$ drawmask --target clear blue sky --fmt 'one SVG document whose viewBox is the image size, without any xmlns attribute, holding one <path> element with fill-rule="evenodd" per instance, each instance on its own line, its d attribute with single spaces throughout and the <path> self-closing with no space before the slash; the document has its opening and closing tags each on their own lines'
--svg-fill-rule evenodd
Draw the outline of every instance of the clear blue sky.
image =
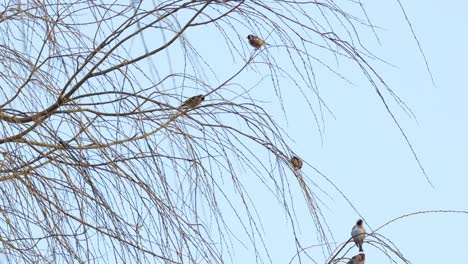
<svg viewBox="0 0 468 264">
<path fill-rule="evenodd" d="M 300 92 L 285 79 L 281 84 L 287 119 L 281 110 L 269 79 L 264 78 L 268 71 L 256 72 L 251 68 L 232 81 L 246 88 L 253 88 L 252 92 L 291 137 L 291 146 L 300 157 L 320 170 L 339 187 L 365 219 L 369 231 L 396 217 L 409 213 L 427 210 L 468 210 L 468 182 L 466 162 L 468 147 L 467 103 L 468 93 L 465 80 L 467 55 L 466 46 L 468 39 L 466 33 L 468 2 L 460 0 L 440 2 L 430 1 L 404 1 L 403 3 L 427 58 L 437 86 L 433 86 L 422 56 L 400 9 L 397 1 L 366 1 L 366 10 L 377 31 L 381 45 L 369 31 L 359 29 L 362 42 L 376 55 L 397 67 L 375 62 L 374 66 L 385 80 L 416 114 L 415 120 L 396 107 L 392 109 L 414 147 L 435 188 L 428 184 L 405 141 L 372 88 L 354 64 L 340 62 L 338 70 L 353 81 L 352 85 L 328 74 L 317 64 L 316 73 L 321 95 L 334 115 L 324 114 L 322 138 L 317 131 L 317 125 Z M 468 244 L 468 214 L 429 214 L 402 219 L 378 232 L 391 240 L 412 263 L 459 263 L 461 254 Z M 263 224 L 263 234 L 273 263 L 289 263 L 295 252 L 288 219 L 273 195 L 248 174 L 239 172 L 239 176 L 254 202 Z M 337 244 L 350 238 L 351 228 L 359 217 L 344 198 L 307 164 L 302 172 L 328 193 L 329 198 L 314 186 L 310 187 L 323 202 L 321 208 Z M 186 35 L 220 79 L 209 78 L 209 85 L 219 85 L 220 81 L 239 69 L 245 59 L 236 53 L 234 64 L 222 38 L 211 38 L 214 28 L 203 27 L 188 30 Z M 301 193 L 293 193 L 296 216 L 300 223 L 300 229 L 296 230 L 304 248 L 316 244 L 316 232 Z M 253 247 L 247 242 L 242 230 L 235 230 L 236 225 L 232 225 L 233 231 L 246 246 L 233 239 L 232 263 L 254 263 Z M 389 262 L 384 254 L 368 244 L 364 244 L 368 264 Z M 151 58 L 162 77 L 171 70 L 159 54 Z M 183 54 L 176 52 L 167 58 L 180 73 Z M 320 264 L 327 256 L 317 247 L 306 252 Z M 228 175 L 216 182 L 230 195 L 233 187 Z M 268 56 L 274 56 L 285 69 L 289 62 L 278 55 L 276 47 L 268 48 Z M 154 29 L 145 40 L 153 49 L 161 39 L 150 34 L 160 32 Z M 201 92 L 185 87 L 181 99 Z M 236 97 L 226 89 L 220 91 L 227 101 Z M 207 98 L 208 103 L 220 103 L 219 94 Z M 136 54 L 144 53 L 139 46 L 129 52 Z M 180 43 L 175 42 L 169 49 L 173 53 Z M 166 89 L 177 94 L 169 82 Z M 297 184 L 291 172 L 290 185 Z M 265 36 L 270 32 L 254 32 Z M 148 75 L 156 76 L 151 68 Z M 303 263 L 314 263 L 309 260 L 303 259 Z M 232 85 L 227 88 L 235 89 L 240 87 Z M 246 36 L 251 32 L 238 33 Z M 170 103 L 179 103 L 175 98 Z M 339 4 L 349 4 L 350 0 Z M 243 98 L 235 98 L 237 103 Z M 358 249 L 352 248 L 354 254 Z M 261 157 L 267 160 L 272 157 Z"/>
<path fill-rule="evenodd" d="M 436 88 L 432 84 L 421 55 L 396 1 L 365 1 L 370 20 L 383 29 L 377 31 L 382 45 L 378 44 L 373 36 L 367 32 L 360 36 L 372 52 L 399 68 L 378 64 L 377 68 L 388 83 L 416 114 L 417 120 L 409 118 L 400 110 L 394 108 L 396 116 L 400 121 L 435 187 L 434 189 L 427 183 L 403 138 L 380 102 L 372 87 L 363 78 L 356 78 L 354 86 L 335 80 L 321 80 L 320 87 L 323 97 L 337 119 L 325 114 L 325 129 L 322 142 L 316 131 L 316 124 L 312 118 L 304 115 L 303 104 L 297 91 L 292 91 L 287 100 L 288 124 L 284 120 L 282 112 L 275 112 L 275 117 L 282 121 L 291 137 L 295 140 L 294 149 L 309 163 L 319 168 L 346 194 L 373 229 L 396 217 L 408 213 L 424 210 L 450 209 L 461 210 L 467 209 L 468 193 L 466 189 L 468 185 L 466 162 L 468 147 L 468 129 L 466 118 L 468 111 L 466 82 L 467 40 L 466 33 L 468 1 L 447 1 L 443 3 L 432 1 L 403 1 L 404 6 L 428 60 L 436 83 Z M 458 263 L 468 243 L 468 215 L 442 214 L 430 214 L 408 218 L 382 229 L 379 233 L 392 240 L 412 263 Z M 256 197 L 257 206 L 263 218 L 265 232 L 273 263 L 289 263 L 294 249 L 288 234 L 287 221 L 282 213 L 273 210 L 279 206 L 269 198 L 268 194 L 259 192 Z M 303 171 L 329 190 L 333 200 L 321 196 L 328 208 L 322 207 L 337 243 L 348 240 L 352 226 L 359 217 L 342 198 L 307 166 Z M 298 218 L 304 221 L 301 236 L 305 238 L 310 237 L 310 245 L 314 244 L 315 236 L 312 222 L 308 225 L 309 217 L 304 206 L 304 216 L 298 209 Z M 369 245 L 365 245 L 368 263 L 389 263 L 385 255 Z M 240 249 L 234 257 L 234 263 L 252 263 L 252 256 Z M 309 250 L 310 254 L 320 263 L 323 256 L 321 250 Z M 340 70 L 352 76 L 357 69 L 345 64 Z"/>
<path fill-rule="evenodd" d="M 295 142 L 291 145 L 295 152 L 307 162 L 318 168 L 339 187 L 365 219 L 369 231 L 396 217 L 417 211 L 447 209 L 459 210 L 468 209 L 466 188 L 468 184 L 465 162 L 468 149 L 466 115 L 468 111 L 466 82 L 463 78 L 467 68 L 466 33 L 468 2 L 464 1 L 404 1 L 403 3 L 424 51 L 435 79 L 436 87 L 433 86 L 422 56 L 400 9 L 397 1 L 365 1 L 367 12 L 373 24 L 381 28 L 377 30 L 381 46 L 370 31 L 359 28 L 361 41 L 376 55 L 397 67 L 375 62 L 374 66 L 394 90 L 413 110 L 417 119 L 411 119 L 398 108 L 392 108 L 414 147 L 435 188 L 428 184 L 405 141 L 372 88 L 354 64 L 340 62 L 338 70 L 353 81 L 354 85 L 345 82 L 321 69 L 319 63 L 315 69 L 321 95 L 336 118 L 325 112 L 322 138 L 317 131 L 317 125 L 300 92 L 285 79 L 281 84 L 287 119 L 281 110 L 266 71 L 259 64 L 257 73 L 251 68 L 232 81 L 246 88 L 253 87 L 252 93 L 281 125 Z M 440 214 L 429 214 L 404 219 L 380 230 L 379 234 L 391 240 L 412 263 L 459 263 L 460 253 L 466 251 L 468 215 Z M 265 188 L 252 175 L 239 173 L 239 177 L 254 201 L 263 225 L 263 234 L 273 263 L 289 263 L 295 252 L 290 226 L 281 206 Z M 345 242 L 350 236 L 351 228 L 359 217 L 341 195 L 307 165 L 302 171 L 331 196 L 325 196 L 315 186 L 310 187 L 324 203 L 320 207 L 337 243 Z M 213 27 L 202 27 L 188 30 L 186 35 L 220 79 L 208 78 L 209 85 L 215 86 L 241 67 L 244 58 L 237 53 L 234 64 L 219 33 L 212 39 Z M 300 223 L 300 229 L 296 230 L 304 248 L 316 244 L 316 232 L 301 193 L 293 193 L 296 216 Z M 233 239 L 232 263 L 254 263 L 253 247 L 233 224 L 233 231 L 247 247 Z M 389 263 L 385 255 L 368 244 L 364 244 L 368 263 Z M 169 49 L 171 53 L 169 60 L 174 68 L 181 73 L 182 54 L 176 52 L 179 43 L 175 42 Z M 159 54 L 151 58 L 162 77 L 170 69 Z M 289 62 L 273 47 L 268 49 L 268 56 L 274 56 L 285 69 L 290 68 Z M 317 247 L 306 252 L 320 264 L 327 256 Z M 224 175 L 218 182 L 231 195 L 232 183 L 228 176 Z M 153 38 L 148 32 L 146 41 L 152 48 L 163 38 Z M 220 92 L 228 101 L 236 96 L 224 89 Z M 207 98 L 208 103 L 221 102 L 218 94 Z M 184 89 L 184 97 L 200 93 L 189 88 Z M 140 55 L 143 51 L 135 47 L 130 51 Z M 297 184 L 291 172 L 290 185 Z M 170 82 L 165 89 L 173 92 Z M 353 247 L 349 258 L 358 251 Z M 236 32 L 246 36 L 252 32 Z M 266 36 L 270 32 L 254 32 Z M 329 58 L 327 62 L 333 65 L 334 60 Z M 234 102 L 241 102 L 243 98 L 236 98 Z M 314 263 L 303 258 L 303 263 Z M 233 85 L 230 89 L 240 88 Z M 291 187 L 297 191 L 297 185 Z M 261 157 L 267 160 L 272 157 Z"/>
<path fill-rule="evenodd" d="M 384 59 L 399 67 L 395 69 L 382 67 L 380 71 L 388 82 L 414 111 L 418 122 L 407 118 L 402 114 L 398 115 L 435 187 L 431 188 L 425 181 L 404 141 L 366 82 L 359 83 L 358 87 L 336 87 L 327 98 L 337 119 L 327 121 L 323 148 L 315 148 L 319 142 L 302 147 L 302 152 L 309 161 L 319 165 L 352 200 L 371 226 L 375 228 L 392 218 L 407 213 L 420 210 L 449 209 L 467 210 L 468 195 L 466 189 L 468 184 L 466 164 L 468 145 L 466 116 L 468 109 L 465 75 L 467 56 L 464 25 L 468 25 L 468 18 L 464 12 L 468 7 L 467 1 L 447 1 L 443 3 L 434 1 L 404 1 L 406 10 L 430 64 L 437 87 L 432 86 L 421 56 L 395 1 L 378 1 L 367 7 L 373 23 L 387 30 L 378 32 L 383 46 L 372 49 Z M 380 232 L 392 240 L 412 263 L 460 263 L 460 253 L 466 249 L 468 233 L 467 227 L 468 215 L 426 215 L 405 219 L 390 226 Z M 347 239 L 350 226 L 356 217 L 343 201 L 330 203 L 329 220 L 338 241 Z M 385 256 L 367 245 L 368 263 L 384 263 Z M 308 135 L 299 131 L 294 135 L 306 139 Z"/>
</svg>

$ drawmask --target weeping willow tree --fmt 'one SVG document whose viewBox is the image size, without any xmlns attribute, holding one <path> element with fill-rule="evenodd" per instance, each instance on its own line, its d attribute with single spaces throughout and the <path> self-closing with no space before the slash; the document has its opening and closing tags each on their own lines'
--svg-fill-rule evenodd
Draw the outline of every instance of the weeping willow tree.
<svg viewBox="0 0 468 264">
<path fill-rule="evenodd" d="M 331 241 L 332 234 L 321 211 L 319 186 L 304 172 L 291 165 L 290 160 L 295 154 L 290 137 L 257 95 L 270 95 L 279 102 L 275 107 L 287 117 L 288 110 L 283 102 L 293 89 L 299 94 L 320 135 L 323 128 L 323 117 L 330 112 L 320 93 L 317 74 L 324 71 L 347 82 L 347 76 L 340 72 L 336 62 L 353 63 L 377 94 L 392 116 L 387 101 L 392 100 L 404 111 L 412 113 L 371 66 L 380 60 L 367 50 L 359 38 L 359 34 L 375 34 L 375 30 L 360 1 L 347 1 L 345 9 L 332 1 L 224 1 L 178 0 L 156 1 L 18 1 L 3 1 L 0 7 L 0 84 L 2 88 L 0 95 L 0 189 L 0 257 L 12 263 L 28 262 L 87 263 L 232 263 L 238 240 L 253 252 L 252 262 L 273 262 L 261 229 L 262 220 L 258 215 L 255 195 L 246 183 L 255 180 L 277 200 L 278 209 L 284 212 L 294 239 L 284 243 L 293 243 L 299 257 L 305 249 L 298 235 L 299 220 L 295 215 L 292 196 L 299 192 L 309 211 L 309 219 L 301 220 L 314 224 L 318 241 L 332 262 L 339 258 Z M 267 43 L 259 48 L 249 44 L 248 35 L 258 36 Z M 188 106 L 186 100 L 198 94 L 205 99 Z M 311 164 L 303 161 L 309 172 L 320 175 Z M 380 246 L 392 248 L 393 244 L 384 242 Z"/>
</svg>

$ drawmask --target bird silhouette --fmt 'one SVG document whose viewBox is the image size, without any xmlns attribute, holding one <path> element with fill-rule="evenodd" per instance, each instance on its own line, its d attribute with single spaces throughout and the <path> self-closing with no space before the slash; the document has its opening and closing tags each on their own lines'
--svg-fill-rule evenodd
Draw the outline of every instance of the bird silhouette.
<svg viewBox="0 0 468 264">
<path fill-rule="evenodd" d="M 363 253 L 359 253 L 359 254 L 351 258 L 347 263 L 348 264 L 365 264 L 365 254 Z"/>
<path fill-rule="evenodd" d="M 253 35 L 248 35 L 247 38 L 249 42 L 250 45 L 256 49 L 257 49 L 267 44 L 266 43 L 266 42 L 257 36 Z"/>
<path fill-rule="evenodd" d="M 354 241 L 359 248 L 359 252 L 363 252 L 363 250 L 362 245 L 366 236 L 366 231 L 363 225 L 363 220 L 359 219 L 356 223 L 356 225 L 352 227 L 351 235 Z"/>
<path fill-rule="evenodd" d="M 180 108 L 185 109 L 192 109 L 198 106 L 205 100 L 205 96 L 203 95 L 198 95 L 188 98 L 180 107 Z"/>
<path fill-rule="evenodd" d="M 296 156 L 293 156 L 290 160 L 291 165 L 292 165 L 295 170 L 298 170 L 302 168 L 303 164 L 302 160 Z"/>
</svg>

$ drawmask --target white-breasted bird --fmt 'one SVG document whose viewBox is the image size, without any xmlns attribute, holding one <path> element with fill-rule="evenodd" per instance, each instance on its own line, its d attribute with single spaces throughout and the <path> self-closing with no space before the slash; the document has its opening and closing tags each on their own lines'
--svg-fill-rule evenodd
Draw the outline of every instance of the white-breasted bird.
<svg viewBox="0 0 468 264">
<path fill-rule="evenodd" d="M 348 264 L 365 264 L 365 254 L 363 253 L 359 253 L 359 254 L 351 258 L 347 263 Z"/>
<path fill-rule="evenodd" d="M 189 98 L 179 107 L 181 108 L 192 109 L 196 107 L 202 103 L 204 101 L 205 97 L 204 95 L 198 95 Z"/>
<path fill-rule="evenodd" d="M 366 230 L 363 225 L 363 220 L 359 219 L 356 223 L 356 225 L 352 227 L 351 235 L 354 241 L 359 248 L 359 252 L 363 252 L 363 250 L 362 245 L 366 236 Z"/>
<path fill-rule="evenodd" d="M 296 156 L 292 156 L 292 158 L 290 160 L 291 165 L 292 165 L 295 170 L 298 170 L 302 168 L 303 164 L 302 160 Z"/>
<path fill-rule="evenodd" d="M 266 43 L 266 42 L 257 36 L 251 34 L 247 36 L 248 41 L 251 46 L 257 49 L 267 44 Z"/>
</svg>

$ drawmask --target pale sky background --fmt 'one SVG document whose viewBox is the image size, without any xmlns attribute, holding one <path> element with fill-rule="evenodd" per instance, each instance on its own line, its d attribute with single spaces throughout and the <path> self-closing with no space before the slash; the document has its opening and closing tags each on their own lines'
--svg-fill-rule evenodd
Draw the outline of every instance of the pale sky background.
<svg viewBox="0 0 468 264">
<path fill-rule="evenodd" d="M 398 67 L 393 67 L 380 63 L 372 63 L 384 79 L 415 113 L 417 119 L 410 118 L 400 109 L 393 107 L 394 113 L 404 129 L 435 188 L 428 184 L 404 139 L 383 106 L 373 88 L 363 77 L 355 64 L 340 63 L 338 70 L 353 80 L 354 86 L 324 74 L 317 65 L 317 77 L 322 98 L 336 117 L 324 113 L 324 128 L 321 139 L 312 114 L 305 107 L 303 97 L 296 88 L 282 87 L 287 119 L 277 104 L 277 99 L 271 91 L 271 83 L 266 78 L 251 93 L 264 102 L 264 106 L 295 142 L 290 145 L 296 153 L 308 163 L 316 167 L 337 185 L 364 218 L 369 231 L 398 216 L 423 210 L 468 210 L 467 173 L 468 131 L 467 118 L 468 108 L 465 76 L 467 67 L 464 62 L 468 60 L 467 47 L 468 1 L 424 1 L 402 1 L 429 63 L 436 85 L 432 84 L 422 56 L 400 9 L 397 1 L 365 1 L 365 7 L 373 24 L 381 28 L 377 30 L 381 45 L 369 31 L 362 31 L 360 36 L 366 47 L 376 55 Z M 378 232 L 391 240 L 412 263 L 463 263 L 462 255 L 468 244 L 468 214 L 426 214 L 403 219 Z M 273 263 L 289 263 L 295 252 L 290 226 L 281 207 L 268 191 L 253 180 L 249 183 L 249 175 L 242 175 L 243 184 L 248 187 L 262 221 L 264 237 Z M 322 211 L 337 243 L 349 240 L 351 228 L 359 217 L 341 195 L 308 166 L 304 166 L 303 173 L 329 193 L 329 199 L 312 185 L 312 190 L 323 200 Z M 189 31 L 185 34 L 222 80 L 224 76 L 237 71 L 243 61 L 239 59 L 235 65 L 228 54 L 221 58 L 224 46 L 215 44 L 203 47 L 200 43 L 212 42 L 209 30 L 195 32 Z M 294 193 L 297 216 L 301 223 L 301 229 L 297 231 L 305 247 L 316 244 L 316 232 L 301 193 Z M 245 249 L 234 241 L 233 263 L 254 263 L 255 259 L 251 246 L 247 241 Z M 382 252 L 368 244 L 364 244 L 368 263 L 391 263 Z M 251 68 L 232 82 L 253 85 L 261 79 Z M 319 248 L 306 251 L 319 263 L 323 263 L 324 253 Z M 289 61 L 278 61 L 287 69 Z M 208 98 L 207 102 L 219 102 L 218 98 Z M 147 39 L 150 45 L 156 45 L 157 40 Z M 269 55 L 276 56 L 275 48 L 271 48 Z M 178 54 L 172 54 L 176 67 Z M 297 184 L 291 172 L 291 184 Z M 349 257 L 359 252 L 353 248 Z M 315 263 L 303 258 L 303 263 Z M 269 32 L 255 32 L 267 36 Z M 218 80 L 209 80 L 218 85 Z M 242 32 L 245 36 L 253 32 Z M 169 69 L 161 66 L 163 72 Z M 161 63 L 155 60 L 156 67 Z"/>
<path fill-rule="evenodd" d="M 325 122 L 326 130 L 323 134 L 323 146 L 316 132 L 314 119 L 304 116 L 302 106 L 288 97 L 288 119 L 287 132 L 297 142 L 293 147 L 301 157 L 321 170 L 346 194 L 373 229 L 398 216 L 416 211 L 445 209 L 468 210 L 467 173 L 468 129 L 466 117 L 468 112 L 465 63 L 468 59 L 466 48 L 467 37 L 466 33 L 468 1 L 426 1 L 404 1 L 404 6 L 428 60 L 436 83 L 436 88 L 432 84 L 421 55 L 396 1 L 366 1 L 366 7 L 372 23 L 384 29 L 377 32 L 382 44 L 378 45 L 373 35 L 360 35 L 375 54 L 399 68 L 377 65 L 378 70 L 388 83 L 416 114 L 417 120 L 410 119 L 397 109 L 396 114 L 414 147 L 435 188 L 431 187 L 426 181 L 403 138 L 380 102 L 371 86 L 362 79 L 353 86 L 333 81 L 324 86 L 327 81 L 322 80 L 320 89 L 326 102 L 336 116 L 336 120 L 327 115 Z M 427 214 L 404 219 L 378 232 L 393 241 L 412 263 L 459 263 L 468 243 L 468 215 L 444 214 Z M 293 247 L 288 236 L 287 222 L 281 212 L 275 212 L 276 204 L 258 193 L 257 207 L 267 221 L 263 221 L 273 263 L 288 263 L 292 257 Z M 347 241 L 351 227 L 359 217 L 336 192 L 330 192 L 335 201 L 326 200 L 327 208 L 323 209 L 337 242 Z M 365 243 L 364 248 L 367 255 L 367 263 L 390 263 L 384 254 Z M 234 263 L 251 263 L 253 257 L 238 251 Z M 321 263 L 321 251 L 311 249 L 308 253 Z M 311 230 L 301 229 L 301 235 L 315 237 L 311 222 Z M 356 70 L 345 65 L 341 70 L 352 75 Z M 303 171 L 311 177 L 317 177 L 309 167 Z M 274 117 L 283 118 L 282 112 L 278 112 Z M 295 91 L 291 96 L 301 97 Z M 304 210 L 304 220 L 309 217 Z"/>
<path fill-rule="evenodd" d="M 383 46 L 373 49 L 384 59 L 399 67 L 399 69 L 386 68 L 380 71 L 385 78 L 416 114 L 418 123 L 400 115 L 404 127 L 435 187 L 431 188 L 426 182 L 403 139 L 369 86 L 363 82 L 357 87 L 342 87 L 333 89 L 333 93 L 327 94 L 327 99 L 337 119 L 327 121 L 327 130 L 324 134 L 324 145 L 321 149 L 317 140 L 305 145 L 297 145 L 306 160 L 316 164 L 340 186 L 374 229 L 394 217 L 411 212 L 422 210 L 449 209 L 466 210 L 468 198 L 466 189 L 468 184 L 466 169 L 468 148 L 466 116 L 468 112 L 464 62 L 468 60 L 466 48 L 466 26 L 468 21 L 465 11 L 468 7 L 468 1 L 447 1 L 443 3 L 436 1 L 404 1 L 406 10 L 430 64 L 437 87 L 432 86 L 422 58 L 395 1 L 379 1 L 366 6 L 373 23 L 387 30 L 378 34 Z M 404 219 L 379 232 L 394 242 L 412 263 L 458 263 L 468 244 L 468 215 L 425 215 Z M 340 200 L 329 205 L 328 219 L 339 242 L 348 239 L 350 227 L 357 216 Z M 365 244 L 367 263 L 386 263 L 383 254 Z M 307 141 L 309 135 L 304 131 L 294 131 L 293 135 Z M 286 263 L 284 258 L 276 263 Z"/>
</svg>

